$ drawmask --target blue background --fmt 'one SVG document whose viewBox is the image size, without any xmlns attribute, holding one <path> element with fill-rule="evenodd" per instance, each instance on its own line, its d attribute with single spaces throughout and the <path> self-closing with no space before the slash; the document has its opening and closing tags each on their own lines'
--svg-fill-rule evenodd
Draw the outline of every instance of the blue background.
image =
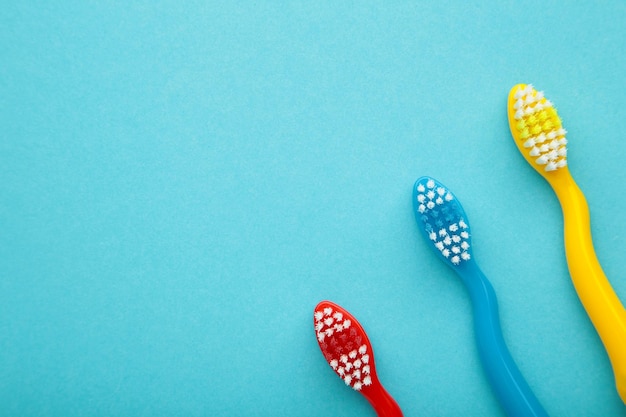
<svg viewBox="0 0 626 417">
<path fill-rule="evenodd" d="M 624 163 L 626 4 L 621 1 L 544 2 L 326 2 L 24 1 L 3 5 L 0 21 L 0 416 L 375 416 L 368 403 L 339 380 L 324 361 L 315 340 L 312 315 L 316 302 L 327 298 L 350 310 L 366 329 L 374 346 L 379 376 L 408 416 L 502 416 L 476 356 L 469 299 L 460 281 L 431 251 L 418 233 L 410 204 L 414 180 L 431 174 L 455 192 L 470 218 L 475 256 L 499 296 L 504 336 L 515 360 L 548 413 L 555 416 L 624 416 L 626 411 L 615 390 L 608 358 L 572 287 L 564 257 L 560 206 L 548 184 L 523 160 L 510 136 L 506 115 L 507 92 L 516 83 L 532 83 L 556 104 L 568 133 L 570 170 L 589 200 L 596 252 L 619 297 L 625 301 L 624 257 L 626 167 Z"/>
</svg>

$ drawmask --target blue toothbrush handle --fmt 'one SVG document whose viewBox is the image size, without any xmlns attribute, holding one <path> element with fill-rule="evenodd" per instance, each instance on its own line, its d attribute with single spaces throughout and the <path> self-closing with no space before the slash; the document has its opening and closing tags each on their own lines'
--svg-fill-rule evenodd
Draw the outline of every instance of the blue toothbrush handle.
<svg viewBox="0 0 626 417">
<path fill-rule="evenodd" d="M 504 410 L 509 417 L 548 417 L 548 415 L 533 393 L 513 360 L 505 343 L 502 334 L 499 318 L 497 299 L 493 287 L 476 264 L 472 262 L 457 271 L 468 289 L 472 301 L 474 318 L 475 336 L 481 361 L 486 374 L 494 392 Z"/>
</svg>

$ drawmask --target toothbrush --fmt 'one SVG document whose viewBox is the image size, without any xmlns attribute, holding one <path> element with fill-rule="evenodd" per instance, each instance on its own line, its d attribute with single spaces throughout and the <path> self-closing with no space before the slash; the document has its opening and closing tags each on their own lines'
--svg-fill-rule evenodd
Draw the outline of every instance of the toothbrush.
<svg viewBox="0 0 626 417">
<path fill-rule="evenodd" d="M 503 409 L 509 417 L 547 417 L 547 414 L 531 390 L 512 358 L 506 346 L 501 330 L 496 296 L 492 286 L 478 266 L 473 257 L 469 222 L 463 208 L 451 191 L 439 182 L 429 177 L 422 177 L 415 183 L 413 195 L 414 211 L 420 232 L 440 258 L 457 273 L 468 290 L 473 306 L 475 336 L 479 354 L 485 372 L 493 390 Z"/>
<path fill-rule="evenodd" d="M 363 395 L 370 403 L 379 417 L 403 417 L 402 411 L 380 382 L 375 371 L 374 356 L 370 342 L 364 330 L 357 320 L 347 311 L 340 306 L 329 301 L 322 301 L 316 307 L 314 313 L 314 323 L 317 340 L 324 357 L 336 374 L 349 386 Z"/>
<path fill-rule="evenodd" d="M 598 333 L 604 345 L 613 369 L 617 391 L 623 402 L 626 403 L 626 311 L 605 276 L 594 251 L 590 228 L 589 210 L 584 196 L 571 175 L 567 165 L 567 147 L 566 132 L 552 103 L 530 85 L 518 84 L 511 89 L 508 99 L 508 118 L 511 132 L 517 146 L 524 157 L 534 169 L 546 179 L 553 189 L 561 203 L 564 220 L 565 250 L 570 275 L 579 298 Z"/>
</svg>

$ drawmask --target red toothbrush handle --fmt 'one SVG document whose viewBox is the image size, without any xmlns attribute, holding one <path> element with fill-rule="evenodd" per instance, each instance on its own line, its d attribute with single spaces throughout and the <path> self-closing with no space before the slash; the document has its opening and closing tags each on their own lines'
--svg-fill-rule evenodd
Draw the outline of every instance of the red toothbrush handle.
<svg viewBox="0 0 626 417">
<path fill-rule="evenodd" d="M 403 417 L 403 414 L 399 406 L 389 393 L 385 390 L 383 386 L 378 382 L 362 392 L 374 409 L 378 417 Z"/>
</svg>

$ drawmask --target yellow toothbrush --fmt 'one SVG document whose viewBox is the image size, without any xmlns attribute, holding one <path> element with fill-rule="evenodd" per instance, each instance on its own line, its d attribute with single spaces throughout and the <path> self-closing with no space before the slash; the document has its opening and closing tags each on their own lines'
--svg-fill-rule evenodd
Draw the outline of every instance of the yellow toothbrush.
<svg viewBox="0 0 626 417">
<path fill-rule="evenodd" d="M 571 175 L 567 165 L 567 142 L 561 121 L 552 103 L 530 85 L 518 84 L 511 89 L 508 100 L 508 117 L 511 133 L 520 151 L 529 164 L 547 180 L 555 192 L 561 204 L 564 218 L 565 250 L 570 275 L 578 295 L 604 345 L 612 365 L 617 390 L 622 400 L 626 405 L 626 311 L 603 272 L 593 248 L 588 207 L 584 196 Z"/>
</svg>

